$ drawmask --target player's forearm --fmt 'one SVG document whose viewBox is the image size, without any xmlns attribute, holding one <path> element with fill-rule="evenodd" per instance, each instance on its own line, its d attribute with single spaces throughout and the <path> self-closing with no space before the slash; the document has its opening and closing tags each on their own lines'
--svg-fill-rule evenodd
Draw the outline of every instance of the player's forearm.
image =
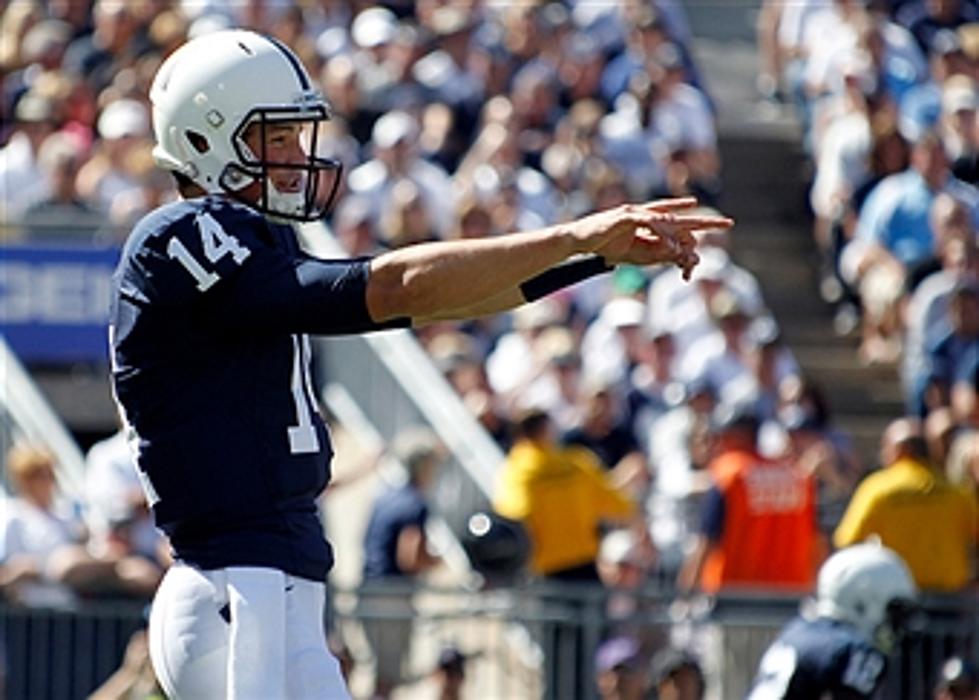
<svg viewBox="0 0 979 700">
<path fill-rule="evenodd" d="M 602 274 L 613 269 L 602 257 L 593 255 L 580 257 L 556 265 L 522 282 L 517 287 L 510 287 L 493 296 L 482 299 L 470 306 L 443 310 L 434 316 L 414 319 L 416 324 L 434 321 L 469 319 L 507 311 L 528 302 L 531 302 L 596 275 Z"/>
<path fill-rule="evenodd" d="M 422 320 L 437 318 L 450 312 L 469 310 L 472 316 L 514 307 L 523 301 L 519 288 L 520 284 L 578 252 L 575 238 L 569 227 L 557 226 L 538 231 L 484 239 L 423 244 L 386 253 L 373 260 L 367 290 L 367 308 L 376 322 L 404 316 Z"/>
</svg>

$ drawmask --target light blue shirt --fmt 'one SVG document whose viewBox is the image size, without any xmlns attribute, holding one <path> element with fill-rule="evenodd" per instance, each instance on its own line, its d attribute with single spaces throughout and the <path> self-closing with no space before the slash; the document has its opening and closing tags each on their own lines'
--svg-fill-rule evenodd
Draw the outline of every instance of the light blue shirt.
<svg viewBox="0 0 979 700">
<path fill-rule="evenodd" d="M 885 178 L 869 195 L 860 214 L 856 232 L 857 238 L 877 243 L 887 249 L 905 266 L 912 266 L 931 257 L 934 253 L 933 248 L 934 236 L 929 219 L 930 210 L 937 192 L 930 189 L 921 175 L 913 168 Z M 942 190 L 959 200 L 969 208 L 974 222 L 979 221 L 979 192 L 970 185 L 949 177 Z"/>
</svg>

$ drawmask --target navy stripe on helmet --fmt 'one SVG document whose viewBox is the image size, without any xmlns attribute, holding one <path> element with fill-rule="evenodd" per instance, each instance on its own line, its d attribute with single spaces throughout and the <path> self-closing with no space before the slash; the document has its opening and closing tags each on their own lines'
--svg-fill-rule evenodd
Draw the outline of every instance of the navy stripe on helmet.
<svg viewBox="0 0 979 700">
<path fill-rule="evenodd" d="M 295 72 L 298 79 L 303 90 L 309 90 L 311 86 L 306 72 L 293 52 L 278 39 L 271 37 L 266 37 L 287 59 Z"/>
</svg>

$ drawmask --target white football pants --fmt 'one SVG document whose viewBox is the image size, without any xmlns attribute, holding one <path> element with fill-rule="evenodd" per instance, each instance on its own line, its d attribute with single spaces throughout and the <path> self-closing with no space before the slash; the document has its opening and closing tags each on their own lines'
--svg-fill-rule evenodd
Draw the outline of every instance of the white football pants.
<svg viewBox="0 0 979 700">
<path fill-rule="evenodd" d="M 153 602 L 149 625 L 149 642 L 152 665 L 164 691 L 171 700 L 349 700 L 350 696 L 342 678 L 338 660 L 328 651 L 323 620 L 326 591 L 324 584 L 291 576 L 275 569 L 252 567 L 233 567 L 205 572 L 179 563 L 168 569 Z"/>
</svg>

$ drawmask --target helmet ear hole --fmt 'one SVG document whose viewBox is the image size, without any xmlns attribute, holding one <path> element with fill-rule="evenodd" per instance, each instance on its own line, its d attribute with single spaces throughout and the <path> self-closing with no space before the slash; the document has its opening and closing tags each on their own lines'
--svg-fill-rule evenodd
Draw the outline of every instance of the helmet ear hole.
<svg viewBox="0 0 979 700">
<path fill-rule="evenodd" d="M 188 141 L 195 150 L 200 154 L 204 154 L 210 151 L 210 144 L 207 138 L 198 132 L 187 129 L 184 133 Z"/>
</svg>

